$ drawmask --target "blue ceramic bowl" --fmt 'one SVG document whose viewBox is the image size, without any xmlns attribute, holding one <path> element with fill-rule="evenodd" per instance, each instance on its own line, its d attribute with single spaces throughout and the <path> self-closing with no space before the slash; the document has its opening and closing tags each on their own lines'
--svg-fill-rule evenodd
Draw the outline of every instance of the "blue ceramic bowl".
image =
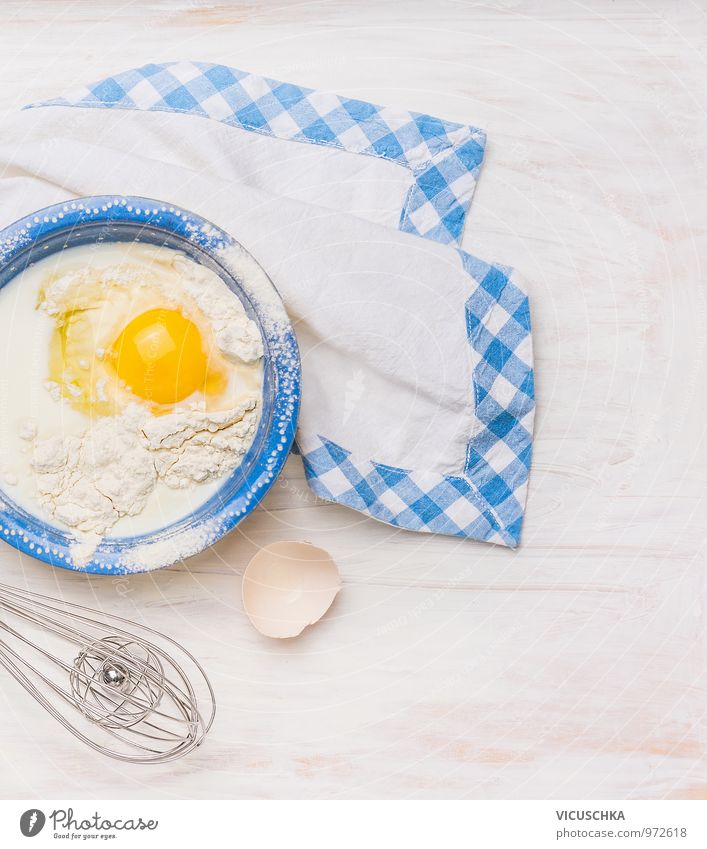
<svg viewBox="0 0 707 849">
<path fill-rule="evenodd" d="M 68 247 L 104 242 L 142 242 L 177 249 L 218 274 L 242 302 L 249 316 L 259 325 L 264 345 L 264 381 L 261 417 L 255 438 L 241 465 L 230 474 L 211 498 L 182 520 L 145 535 L 105 539 L 88 564 L 75 565 L 70 548 L 76 542 L 70 533 L 36 518 L 0 490 L 0 537 L 21 551 L 55 566 L 100 574 L 118 574 L 160 568 L 197 553 L 221 538 L 256 507 L 276 478 L 285 461 L 294 438 L 300 395 L 300 360 L 295 336 L 278 294 L 264 271 L 237 242 L 224 232 L 194 214 L 156 200 L 135 197 L 105 196 L 79 199 L 45 208 L 0 231 L 0 289 L 31 264 Z"/>
</svg>

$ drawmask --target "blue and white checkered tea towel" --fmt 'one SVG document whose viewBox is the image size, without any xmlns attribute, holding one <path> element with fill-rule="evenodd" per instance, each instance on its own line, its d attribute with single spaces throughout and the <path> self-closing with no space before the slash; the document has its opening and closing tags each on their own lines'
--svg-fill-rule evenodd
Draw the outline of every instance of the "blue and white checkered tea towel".
<svg viewBox="0 0 707 849">
<path fill-rule="evenodd" d="M 220 65 L 191 62 L 146 65 L 114 76 L 44 104 L 187 114 L 212 119 L 236 131 L 215 136 L 216 146 L 203 149 L 197 162 L 220 168 L 223 174 L 274 193 L 354 213 L 442 243 L 458 243 L 484 154 L 485 133 L 477 128 L 277 81 Z M 162 145 L 153 135 L 150 146 L 169 162 L 174 161 L 176 149 Z M 199 136 L 199 127 L 192 126 L 190 136 Z"/>
<path fill-rule="evenodd" d="M 459 240 L 483 153 L 484 137 L 480 130 L 273 81 L 220 66 L 182 63 L 132 70 L 22 113 L 6 125 L 0 151 L 2 225 L 50 202 L 87 194 L 133 194 L 154 197 L 190 208 L 231 232 L 263 265 L 281 291 L 294 322 L 303 353 L 303 398 L 298 440 L 310 486 L 318 494 L 401 528 L 465 536 L 514 546 L 519 542 L 530 463 L 534 402 L 528 299 L 519 278 L 507 268 L 484 263 L 451 246 Z"/>
</svg>

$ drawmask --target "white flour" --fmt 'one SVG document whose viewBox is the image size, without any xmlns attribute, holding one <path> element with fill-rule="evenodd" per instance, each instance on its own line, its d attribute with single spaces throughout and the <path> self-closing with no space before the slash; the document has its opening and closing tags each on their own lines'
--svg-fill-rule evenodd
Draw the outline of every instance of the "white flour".
<svg viewBox="0 0 707 849">
<path fill-rule="evenodd" d="M 262 340 L 257 325 L 248 318 L 240 302 L 220 279 L 211 271 L 181 255 L 177 254 L 173 261 L 174 267 L 178 271 L 183 289 L 194 301 L 202 312 L 209 318 L 216 337 L 217 344 L 221 351 L 232 359 L 247 362 L 254 362 L 263 356 Z M 205 285 L 205 280 L 218 283 L 220 285 Z"/>
<path fill-rule="evenodd" d="M 35 441 L 32 462 L 40 501 L 47 511 L 80 535 L 80 542 L 72 551 L 76 563 L 87 562 L 100 541 L 122 517 L 139 515 L 159 479 L 172 488 L 185 488 L 223 476 L 238 464 L 252 441 L 258 421 L 257 404 L 254 399 L 248 406 L 210 414 L 197 410 L 177 412 L 157 418 L 135 403 L 122 416 L 99 419 L 80 436 L 56 437 Z"/>
</svg>

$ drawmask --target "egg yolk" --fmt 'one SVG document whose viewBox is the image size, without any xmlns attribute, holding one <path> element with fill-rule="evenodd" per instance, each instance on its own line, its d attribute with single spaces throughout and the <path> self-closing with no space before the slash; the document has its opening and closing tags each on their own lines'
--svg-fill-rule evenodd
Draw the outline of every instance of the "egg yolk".
<svg viewBox="0 0 707 849">
<path fill-rule="evenodd" d="M 202 337 L 196 325 L 177 310 L 167 309 L 152 309 L 137 316 L 126 325 L 112 346 L 110 356 L 118 376 L 132 393 L 145 400 L 164 405 L 176 403 L 186 398 L 196 391 L 205 391 L 209 376 L 208 359 L 203 349 Z"/>
</svg>

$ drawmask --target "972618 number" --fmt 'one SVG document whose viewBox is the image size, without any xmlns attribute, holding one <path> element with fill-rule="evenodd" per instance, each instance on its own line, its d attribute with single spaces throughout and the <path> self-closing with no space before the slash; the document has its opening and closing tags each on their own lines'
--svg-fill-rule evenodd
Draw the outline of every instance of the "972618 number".
<svg viewBox="0 0 707 849">
<path fill-rule="evenodd" d="M 639 836 L 649 838 L 683 838 L 687 837 L 687 829 L 683 827 L 674 826 L 676 827 L 645 827 L 639 832 L 632 835 L 633 836 Z"/>
</svg>

